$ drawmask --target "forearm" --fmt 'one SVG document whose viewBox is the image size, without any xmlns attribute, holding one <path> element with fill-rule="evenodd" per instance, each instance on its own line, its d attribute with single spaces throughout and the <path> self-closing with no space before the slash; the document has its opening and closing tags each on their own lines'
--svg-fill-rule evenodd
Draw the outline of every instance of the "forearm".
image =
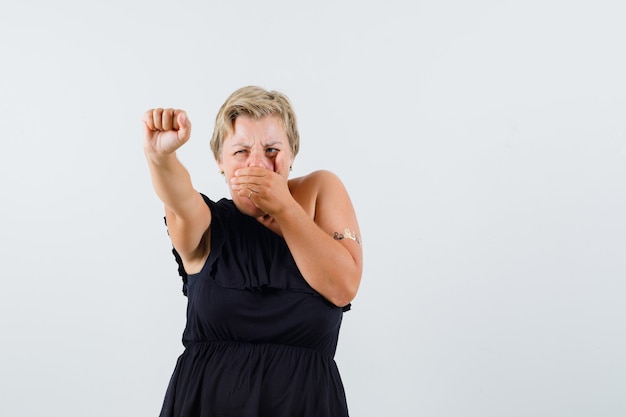
<svg viewBox="0 0 626 417">
<path fill-rule="evenodd" d="M 178 159 L 175 153 L 161 156 L 154 156 L 146 152 L 146 157 L 148 164 L 154 189 L 158 197 L 171 212 L 178 216 L 184 216 L 185 214 L 194 203 L 197 193 L 193 187 L 190 175 L 187 170 Z"/>
<path fill-rule="evenodd" d="M 289 212 L 282 215 L 277 220 L 282 234 L 287 243 L 299 269 L 309 285 L 337 306 L 346 306 L 355 296 L 360 282 L 361 272 L 361 265 L 351 254 L 346 247 L 323 230 L 312 220 L 300 206 L 296 204 Z M 358 244 L 354 240 L 344 244 Z"/>
</svg>

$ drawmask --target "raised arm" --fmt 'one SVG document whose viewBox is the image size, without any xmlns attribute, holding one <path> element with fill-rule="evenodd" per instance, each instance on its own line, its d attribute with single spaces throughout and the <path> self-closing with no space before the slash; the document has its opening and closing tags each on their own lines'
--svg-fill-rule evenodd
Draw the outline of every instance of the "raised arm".
<svg viewBox="0 0 626 417">
<path fill-rule="evenodd" d="M 176 150 L 189 140 L 191 131 L 191 123 L 183 110 L 157 108 L 146 111 L 143 116 L 144 132 L 144 151 L 149 168 L 154 189 L 157 195 L 164 204 L 168 230 L 173 245 L 181 256 L 187 273 L 198 272 L 209 249 L 208 231 L 211 220 L 211 213 L 201 196 L 193 187 L 189 173 L 176 156 Z"/>
</svg>

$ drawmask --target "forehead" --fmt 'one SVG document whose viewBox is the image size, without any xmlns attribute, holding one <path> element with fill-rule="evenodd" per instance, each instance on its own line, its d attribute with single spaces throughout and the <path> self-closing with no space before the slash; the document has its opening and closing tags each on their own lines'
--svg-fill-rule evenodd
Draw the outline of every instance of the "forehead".
<svg viewBox="0 0 626 417">
<path fill-rule="evenodd" d="M 240 116 L 235 119 L 233 126 L 232 133 L 225 138 L 226 141 L 230 140 L 239 142 L 244 141 L 248 142 L 261 140 L 266 141 L 270 140 L 275 141 L 287 141 L 287 135 L 281 119 L 278 115 L 269 115 L 259 118 L 255 118 L 248 116 Z"/>
</svg>

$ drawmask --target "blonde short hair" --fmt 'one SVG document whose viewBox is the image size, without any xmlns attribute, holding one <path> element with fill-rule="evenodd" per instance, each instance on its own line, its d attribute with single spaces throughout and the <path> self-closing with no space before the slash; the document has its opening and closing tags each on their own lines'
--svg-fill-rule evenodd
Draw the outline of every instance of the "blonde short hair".
<svg viewBox="0 0 626 417">
<path fill-rule="evenodd" d="M 221 161 L 223 144 L 226 137 L 233 132 L 235 120 L 240 116 L 248 116 L 256 119 L 271 115 L 279 115 L 287 135 L 293 158 L 299 151 L 299 136 L 295 113 L 291 103 L 287 96 L 277 91 L 268 91 L 258 86 L 247 86 L 237 90 L 230 95 L 221 107 L 216 117 L 214 131 L 210 143 L 211 149 L 216 160 Z"/>
</svg>

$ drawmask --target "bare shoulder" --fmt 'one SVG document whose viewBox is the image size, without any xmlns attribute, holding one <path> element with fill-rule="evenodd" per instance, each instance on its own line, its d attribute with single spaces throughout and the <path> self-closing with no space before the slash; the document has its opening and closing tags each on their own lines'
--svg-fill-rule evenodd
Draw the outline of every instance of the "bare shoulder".
<svg viewBox="0 0 626 417">
<path fill-rule="evenodd" d="M 292 192 L 301 188 L 307 189 L 307 191 L 319 191 L 320 188 L 329 187 L 343 187 L 343 183 L 337 175 L 331 171 L 327 170 L 317 170 L 303 176 L 294 178 L 289 180 L 290 188 Z"/>
<path fill-rule="evenodd" d="M 341 181 L 337 175 L 327 170 L 317 170 L 300 177 L 296 177 L 289 180 L 289 188 L 293 197 L 305 210 L 311 218 L 316 218 L 317 216 L 321 200 L 328 200 L 327 196 L 332 196 L 336 197 L 347 196 L 346 192 Z"/>
</svg>

